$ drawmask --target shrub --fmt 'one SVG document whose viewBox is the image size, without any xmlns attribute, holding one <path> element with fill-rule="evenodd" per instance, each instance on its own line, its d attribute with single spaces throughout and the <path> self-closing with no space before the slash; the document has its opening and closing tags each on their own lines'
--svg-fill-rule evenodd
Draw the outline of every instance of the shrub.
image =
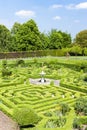
<svg viewBox="0 0 87 130">
<path fill-rule="evenodd" d="M 70 53 L 69 51 L 70 55 L 78 56 L 77 55 L 79 56 L 80 55 L 82 55 L 82 50 L 80 46 L 76 45 L 74 45 L 74 46 L 70 48 Z"/>
<path fill-rule="evenodd" d="M 24 60 L 20 59 L 16 61 L 16 65 L 19 66 L 19 65 L 24 66 L 25 64 Z"/>
<path fill-rule="evenodd" d="M 20 108 L 15 108 L 13 112 L 13 117 L 17 123 L 21 126 L 34 125 L 38 123 L 40 119 L 40 117 L 36 114 L 34 110 L 29 108 L 28 106 L 24 106 Z"/>
<path fill-rule="evenodd" d="M 12 70 L 11 72 L 8 68 L 3 68 L 2 70 L 2 74 L 3 78 L 5 76 L 10 76 L 12 74 Z"/>
<path fill-rule="evenodd" d="M 50 117 L 52 116 L 51 112 L 48 112 L 44 113 L 45 116 Z"/>
<path fill-rule="evenodd" d="M 64 116 L 67 112 L 71 111 L 70 110 L 69 106 L 65 103 L 60 104 L 61 106 L 61 111 Z"/>
<path fill-rule="evenodd" d="M 79 100 L 78 98 L 75 104 L 74 108 L 78 114 L 80 113 L 84 113 L 82 114 L 87 115 L 87 99 L 83 98 L 79 98 Z"/>
<path fill-rule="evenodd" d="M 81 116 L 83 117 L 79 117 L 81 118 L 79 119 L 81 124 L 82 124 L 86 125 L 87 123 L 87 116 Z"/>
<path fill-rule="evenodd" d="M 85 80 L 87 83 L 87 74 L 84 78 L 84 82 Z"/>
<path fill-rule="evenodd" d="M 38 62 L 37 58 L 34 58 L 33 61 L 34 63 L 38 63 Z"/>
<path fill-rule="evenodd" d="M 87 57 L 87 48 L 84 48 L 84 53 Z"/>
<path fill-rule="evenodd" d="M 75 118 L 73 122 L 73 128 L 78 129 L 80 129 L 80 124 L 79 119 Z"/>
<path fill-rule="evenodd" d="M 46 128 L 52 128 L 63 127 L 64 126 L 66 122 L 66 118 L 59 117 L 59 119 L 50 119 L 46 122 L 45 127 Z"/>
<path fill-rule="evenodd" d="M 5 76 L 9 76 L 13 73 L 12 72 L 8 67 L 7 64 L 7 60 L 3 60 L 2 63 L 2 72 L 1 70 L 3 78 Z"/>
<path fill-rule="evenodd" d="M 7 67 L 7 60 L 2 60 L 2 67 L 5 68 Z"/>
</svg>

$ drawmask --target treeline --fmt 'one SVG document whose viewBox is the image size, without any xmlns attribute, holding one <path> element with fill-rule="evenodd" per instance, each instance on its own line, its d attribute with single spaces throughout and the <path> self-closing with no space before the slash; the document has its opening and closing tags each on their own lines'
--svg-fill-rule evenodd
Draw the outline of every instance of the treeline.
<svg viewBox="0 0 87 130">
<path fill-rule="evenodd" d="M 4 25 L 0 25 L 0 52 L 5 52 L 22 51 L 38 50 L 55 49 L 60 49 L 66 47 L 68 47 L 71 43 L 71 35 L 65 32 L 63 32 L 59 30 L 59 31 L 55 29 L 53 29 L 49 32 L 47 34 L 45 33 L 41 33 L 39 30 L 37 25 L 34 20 L 32 20 L 32 19 L 22 24 L 16 22 L 11 29 L 12 30 L 7 29 Z"/>
<path fill-rule="evenodd" d="M 87 45 L 87 30 L 84 30 L 78 33 L 75 38 L 73 42 L 70 34 L 66 32 L 62 32 L 61 30 L 53 29 L 47 33 L 43 32 L 43 33 L 39 31 L 38 27 L 34 20 L 30 20 L 22 24 L 15 22 L 10 31 L 7 27 L 3 26 L 5 25 L 0 25 L 0 52 L 18 52 L 22 51 L 25 52 L 29 51 L 46 50 L 51 50 L 64 49 L 71 53 L 71 55 L 86 54 L 84 53 L 84 49 L 86 49 Z"/>
</svg>

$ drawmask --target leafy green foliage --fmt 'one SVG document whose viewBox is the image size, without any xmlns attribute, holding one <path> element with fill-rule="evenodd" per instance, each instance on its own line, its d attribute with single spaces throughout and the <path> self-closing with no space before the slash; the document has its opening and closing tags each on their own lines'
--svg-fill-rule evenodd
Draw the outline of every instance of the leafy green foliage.
<svg viewBox="0 0 87 130">
<path fill-rule="evenodd" d="M 73 128 L 78 129 L 80 129 L 80 122 L 78 118 L 75 118 L 73 122 Z"/>
<path fill-rule="evenodd" d="M 51 112 L 47 112 L 43 114 L 48 117 L 52 117 L 52 113 Z"/>
<path fill-rule="evenodd" d="M 80 31 L 76 36 L 76 40 L 75 38 L 77 44 L 81 46 L 82 47 L 87 47 L 87 30 L 82 30 L 84 31 Z"/>
<path fill-rule="evenodd" d="M 3 68 L 2 70 L 2 74 L 3 78 L 5 76 L 9 76 L 13 73 L 7 68 Z"/>
<path fill-rule="evenodd" d="M 62 31 L 56 29 L 52 29 L 50 32 L 46 33 L 41 33 L 39 30 L 37 25 L 33 19 L 31 19 L 26 22 L 22 24 L 15 22 L 11 30 L 11 31 L 4 26 L 5 25 L 0 25 L 0 50 L 1 52 L 16 51 L 22 51 L 39 50 L 44 50 L 48 49 L 48 56 L 49 54 L 49 49 L 54 49 L 54 50 L 58 49 L 69 48 L 69 50 L 65 52 L 69 52 L 72 55 L 87 55 L 87 30 L 80 31 L 76 36 L 76 38 L 74 40 L 73 44 L 71 44 L 71 35 L 66 32 L 62 32 Z M 63 56 L 65 54 L 62 52 L 61 56 Z M 55 51 L 55 53 L 54 56 L 56 53 Z"/>
<path fill-rule="evenodd" d="M 87 115 L 87 99 L 85 98 L 79 98 L 76 102 L 74 107 L 76 111 L 78 114 L 81 113 L 84 115 Z"/>
<path fill-rule="evenodd" d="M 9 52 L 10 51 L 17 51 L 18 49 L 17 48 L 16 37 L 16 33 L 20 30 L 21 26 L 21 24 L 17 22 L 16 21 L 11 29 L 11 33 L 12 41 L 10 48 Z"/>
<path fill-rule="evenodd" d="M 2 60 L 2 67 L 5 68 L 7 67 L 7 60 Z"/>
<path fill-rule="evenodd" d="M 25 64 L 24 60 L 20 59 L 19 58 L 16 62 L 16 65 L 18 66 L 21 65 L 19 66 L 24 66 Z"/>
<path fill-rule="evenodd" d="M 84 78 L 84 82 L 85 80 L 87 83 L 87 74 Z"/>
<path fill-rule="evenodd" d="M 11 36 L 10 32 L 4 25 L 0 25 L 0 50 L 1 52 L 6 51 L 8 51 L 10 47 L 11 43 Z"/>
<path fill-rule="evenodd" d="M 69 34 L 65 32 L 59 31 L 55 29 L 53 29 L 49 32 L 47 34 L 43 33 L 40 32 L 37 25 L 33 19 L 31 19 L 26 22 L 22 24 L 15 22 L 10 32 L 4 25 L 0 25 L 0 51 L 24 51 L 37 50 L 54 49 L 59 49 L 64 48 L 70 46 L 71 42 L 71 38 L 70 34 Z"/>
<path fill-rule="evenodd" d="M 61 105 L 60 103 L 61 109 L 61 111 L 64 116 L 68 111 L 69 113 L 70 109 L 68 105 L 69 104 L 63 103 Z"/>
<path fill-rule="evenodd" d="M 41 33 L 40 36 L 41 41 L 42 45 L 42 50 L 49 48 L 50 42 L 48 35 L 49 34 Z"/>
<path fill-rule="evenodd" d="M 52 119 L 48 120 L 48 121 L 45 126 L 45 128 L 55 128 L 64 126 L 64 125 L 66 121 L 66 119 L 62 117 L 59 117 L 59 119 Z"/>
<path fill-rule="evenodd" d="M 19 30 L 21 26 L 21 24 L 17 22 L 15 22 L 11 30 L 11 35 L 14 36 Z"/>
<path fill-rule="evenodd" d="M 51 49 L 60 49 L 66 47 L 70 44 L 71 44 L 71 38 L 70 34 L 65 33 L 57 30 L 56 29 L 52 29 L 50 33 L 49 31 L 49 38 L 50 42 L 49 47 Z"/>
<path fill-rule="evenodd" d="M 24 51 L 31 50 L 40 50 L 41 48 L 41 46 L 40 33 L 36 24 L 34 21 L 35 20 L 30 19 L 32 20 L 30 20 L 27 22 L 21 25 L 20 29 L 19 29 L 15 35 L 16 42 L 18 50 Z"/>
<path fill-rule="evenodd" d="M 34 110 L 27 106 L 23 106 L 25 107 L 18 108 L 14 108 L 13 115 L 13 117 L 15 120 L 20 126 L 33 125 L 37 124 L 39 122 L 40 118 L 35 112 Z"/>
<path fill-rule="evenodd" d="M 3 60 L 2 63 L 2 74 L 3 78 L 5 76 L 9 76 L 13 73 L 12 72 L 8 67 L 7 64 L 7 60 Z"/>
<path fill-rule="evenodd" d="M 76 55 L 74 56 L 81 55 L 82 55 L 82 48 L 78 45 L 73 45 L 73 47 L 71 47 L 69 52 L 71 56 L 72 55 Z"/>
</svg>

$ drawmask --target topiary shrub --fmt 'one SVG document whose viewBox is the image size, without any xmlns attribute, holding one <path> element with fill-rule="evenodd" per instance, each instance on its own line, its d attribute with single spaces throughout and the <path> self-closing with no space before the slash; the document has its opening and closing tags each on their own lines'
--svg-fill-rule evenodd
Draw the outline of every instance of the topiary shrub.
<svg viewBox="0 0 87 130">
<path fill-rule="evenodd" d="M 30 126 L 35 126 L 35 124 L 36 124 L 40 121 L 40 117 L 35 113 L 35 111 L 27 106 L 23 106 L 25 107 L 15 108 L 13 112 L 13 117 L 16 122 L 22 127 L 25 128 L 23 127 Z"/>
<path fill-rule="evenodd" d="M 2 71 L 2 76 L 5 77 L 3 76 L 8 76 L 12 75 L 12 71 L 11 71 L 7 68 L 3 68 Z"/>
<path fill-rule="evenodd" d="M 87 83 L 87 74 L 84 78 L 84 82 L 85 80 Z"/>
<path fill-rule="evenodd" d="M 2 71 L 1 69 L 2 75 L 3 77 L 8 76 L 9 76 L 13 73 L 12 72 L 8 67 L 7 64 L 7 60 L 3 60 L 2 63 Z"/>
<path fill-rule="evenodd" d="M 20 59 L 19 58 L 16 62 L 16 66 L 20 66 L 18 65 L 23 66 L 25 65 L 25 64 L 24 60 Z"/>
<path fill-rule="evenodd" d="M 7 60 L 5 59 L 6 60 L 2 60 L 2 67 L 5 68 L 7 67 Z"/>
</svg>

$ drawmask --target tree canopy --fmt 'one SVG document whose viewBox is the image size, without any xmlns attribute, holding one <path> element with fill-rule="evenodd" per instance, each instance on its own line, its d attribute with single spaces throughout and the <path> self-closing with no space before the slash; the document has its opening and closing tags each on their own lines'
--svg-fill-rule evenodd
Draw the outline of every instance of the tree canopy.
<svg viewBox="0 0 87 130">
<path fill-rule="evenodd" d="M 25 23 L 20 26 L 20 30 L 19 28 L 17 32 L 16 30 L 15 37 L 15 41 L 17 46 L 17 50 L 20 51 L 36 50 L 41 49 L 41 46 L 40 33 L 36 24 L 34 21 L 35 20 L 29 20 L 29 21 Z"/>
<path fill-rule="evenodd" d="M 71 44 L 71 38 L 70 34 L 68 34 L 59 30 L 59 31 L 55 29 L 52 29 L 51 32 L 49 32 L 50 48 L 51 49 L 60 49 L 64 47 L 68 47 L 69 44 Z"/>
<path fill-rule="evenodd" d="M 75 42 L 82 47 L 87 47 L 87 30 L 82 30 L 84 31 L 80 31 L 76 36 Z"/>
<path fill-rule="evenodd" d="M 26 22 L 22 24 L 15 22 L 11 29 L 12 30 L 7 29 L 4 25 L 0 25 L 0 52 L 7 51 L 9 52 L 14 51 L 24 51 L 37 50 L 54 49 L 59 49 L 71 47 L 72 46 L 71 42 L 72 43 L 71 35 L 70 34 L 66 32 L 62 32 L 61 30 L 53 29 L 47 33 L 43 32 L 40 32 L 40 31 L 36 23 L 33 19 L 31 19 Z M 87 30 L 83 30 L 77 34 L 73 45 L 76 46 L 83 47 L 81 48 L 87 47 Z"/>
<path fill-rule="evenodd" d="M 5 51 L 3 50 L 8 51 L 11 44 L 11 36 L 10 32 L 4 25 L 0 25 L 0 51 Z"/>
</svg>

